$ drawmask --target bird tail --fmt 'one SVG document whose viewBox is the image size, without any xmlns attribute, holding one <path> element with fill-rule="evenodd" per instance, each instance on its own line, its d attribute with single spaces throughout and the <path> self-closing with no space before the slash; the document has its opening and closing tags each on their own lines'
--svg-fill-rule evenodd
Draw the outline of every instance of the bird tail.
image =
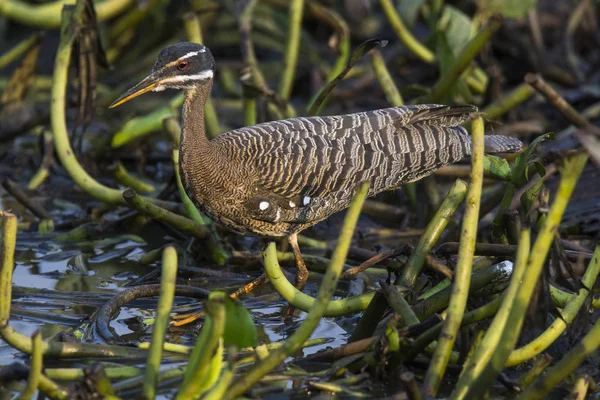
<svg viewBox="0 0 600 400">
<path fill-rule="evenodd" d="M 485 138 L 484 149 L 485 153 L 513 153 L 517 152 L 521 150 L 523 146 L 522 142 L 516 138 L 508 136 L 498 135 L 486 135 Z"/>
</svg>

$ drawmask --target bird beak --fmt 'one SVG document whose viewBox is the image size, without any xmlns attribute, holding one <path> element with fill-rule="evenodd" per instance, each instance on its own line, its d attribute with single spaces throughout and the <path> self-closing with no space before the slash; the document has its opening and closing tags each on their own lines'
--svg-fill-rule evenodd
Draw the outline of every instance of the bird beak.
<svg viewBox="0 0 600 400">
<path fill-rule="evenodd" d="M 125 92 L 110 105 L 109 108 L 113 108 L 118 106 L 130 100 L 156 88 L 160 84 L 161 80 L 153 73 L 145 78 L 140 82 L 136 85 Z"/>
</svg>

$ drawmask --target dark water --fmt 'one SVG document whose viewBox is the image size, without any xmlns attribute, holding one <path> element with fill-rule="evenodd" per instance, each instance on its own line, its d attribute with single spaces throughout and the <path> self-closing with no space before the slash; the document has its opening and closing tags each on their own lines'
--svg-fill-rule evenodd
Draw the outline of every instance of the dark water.
<svg viewBox="0 0 600 400">
<path fill-rule="evenodd" d="M 128 283 L 141 277 L 160 267 L 160 260 L 148 266 L 138 262 L 140 256 L 156 247 L 141 237 L 130 233 L 115 234 L 100 240 L 60 243 L 53 240 L 56 234 L 45 235 L 19 231 L 15 256 L 15 267 L 13 277 L 13 295 L 10 325 L 21 334 L 30 335 L 39 328 L 44 339 L 49 339 L 62 332 L 75 332 L 81 334 L 83 343 L 105 343 L 91 328 L 97 310 L 113 296 L 126 288 Z M 282 316 L 288 305 L 267 284 L 241 299 L 254 319 L 261 343 L 270 343 L 284 340 L 298 327 L 305 315 L 301 312 L 291 325 L 284 324 Z M 120 339 L 134 344 L 151 340 L 151 323 L 147 320 L 154 316 L 157 298 L 138 299 L 123 307 L 109 325 Z M 187 266 L 203 267 L 214 272 L 214 276 L 193 277 L 185 272 L 184 277 L 191 277 L 185 284 L 193 284 L 211 290 L 236 288 L 253 279 L 259 274 L 260 270 L 245 272 L 238 265 L 233 272 L 226 267 L 221 268 L 199 265 L 187 259 Z M 303 355 L 308 355 L 327 347 L 336 347 L 345 343 L 356 317 L 321 319 L 311 338 L 329 338 L 328 343 L 304 349 Z M 190 325 L 186 327 L 173 327 L 168 334 L 167 342 L 193 346 L 198 332 Z M 0 367 L 17 361 L 26 361 L 25 356 L 0 339 Z M 185 312 L 199 308 L 198 300 L 177 296 L 172 312 Z M 45 360 L 45 367 L 74 367 L 73 360 Z M 305 292 L 316 296 L 319 281 L 319 277 L 310 279 Z M 18 206 L 5 197 L 4 204 L 0 203 L 0 209 L 11 209 L 18 214 Z M 143 363 L 118 360 L 123 365 L 135 365 L 143 367 Z M 346 288 L 342 285 L 338 294 L 343 297 Z M 181 256 L 179 261 L 180 267 L 185 263 Z M 156 279 L 145 283 L 157 283 Z M 227 272 L 220 276 L 217 272 Z"/>
</svg>

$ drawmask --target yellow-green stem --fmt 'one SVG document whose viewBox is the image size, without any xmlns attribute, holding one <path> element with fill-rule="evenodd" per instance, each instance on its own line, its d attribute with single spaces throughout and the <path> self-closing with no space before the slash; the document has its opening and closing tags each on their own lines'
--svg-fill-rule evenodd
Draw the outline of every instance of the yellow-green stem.
<svg viewBox="0 0 600 400">
<path fill-rule="evenodd" d="M 138 192 L 147 193 L 152 192 L 156 189 L 152 185 L 138 178 L 131 175 L 126 169 L 121 162 L 117 162 L 115 167 L 113 171 L 113 175 L 116 181 Z"/>
<path fill-rule="evenodd" d="M 285 55 L 283 61 L 283 71 L 280 79 L 279 90 L 280 96 L 285 99 L 289 99 L 294 80 L 298 56 L 300 41 L 300 33 L 304 7 L 304 0 L 291 0 L 289 4 L 288 40 Z"/>
<path fill-rule="evenodd" d="M 40 34 L 35 34 L 20 42 L 15 46 L 0 56 L 0 71 L 30 49 L 40 41 Z"/>
<path fill-rule="evenodd" d="M 296 289 L 292 283 L 285 276 L 279 264 L 275 243 L 271 243 L 266 248 L 263 255 L 264 259 L 264 267 L 269 280 L 277 292 L 288 302 L 295 308 L 308 312 L 315 306 L 315 298 Z M 368 292 L 363 294 L 343 299 L 335 300 L 331 300 L 326 306 L 323 316 L 328 317 L 340 316 L 357 312 L 364 310 L 368 305 L 374 296 L 374 292 Z"/>
<path fill-rule="evenodd" d="M 32 350 L 29 369 L 29 373 L 26 387 L 20 395 L 18 399 L 21 400 L 28 400 L 32 398 L 38 387 L 42 370 L 43 357 L 41 332 L 35 331 L 31 338 L 32 346 Z"/>
<path fill-rule="evenodd" d="M 467 193 L 467 184 L 458 178 L 448 193 L 437 212 L 431 220 L 402 271 L 398 281 L 402 286 L 413 287 L 423 267 L 427 255 L 431 250 L 450 221 L 452 217 L 464 199 Z"/>
<path fill-rule="evenodd" d="M 544 398 L 553 388 L 559 384 L 577 368 L 584 360 L 592 355 L 597 350 L 600 345 L 600 320 L 598 320 L 593 327 L 577 345 L 573 348 L 556 364 L 547 370 L 545 374 L 540 376 L 523 392 L 517 398 L 517 400 L 535 400 Z"/>
<path fill-rule="evenodd" d="M 215 379 L 220 372 L 219 364 L 221 363 L 222 355 L 219 349 L 222 349 L 222 337 L 225 326 L 225 314 L 224 293 L 218 293 L 216 292 L 211 294 L 206 304 L 206 309 L 207 315 L 203 329 L 199 338 L 190 356 L 190 361 L 186 369 L 183 383 L 176 397 L 176 400 L 183 400 L 193 398 L 197 398 L 209 389 L 215 383 Z M 216 367 L 219 371 L 215 371 Z"/>
<path fill-rule="evenodd" d="M 480 375 L 470 384 L 465 384 L 467 391 L 459 396 L 452 397 L 453 399 L 468 398 L 477 398 L 481 396 L 505 366 L 507 358 L 516 344 L 533 291 L 537 283 L 548 253 L 571 195 L 588 158 L 587 154 L 580 154 L 564 161 L 564 166 L 561 170 L 562 177 L 553 203 L 547 215 L 546 221 L 541 228 L 528 258 L 523 277 L 496 350 Z"/>
<path fill-rule="evenodd" d="M 165 336 L 167 329 L 174 296 L 177 274 L 177 253 L 174 247 L 170 246 L 164 249 L 163 254 L 162 273 L 160 285 L 160 293 L 155 320 L 153 327 L 152 338 L 144 376 L 143 394 L 146 399 L 154 399 L 156 392 L 156 386 L 161 363 L 162 349 Z"/>
<path fill-rule="evenodd" d="M 504 330 L 512 307 L 515 300 L 525 272 L 525 268 L 530 249 L 530 230 L 522 230 L 521 232 L 510 285 L 504 293 L 502 303 L 484 337 L 477 347 L 473 355 L 467 364 L 463 367 L 463 372 L 452 394 L 454 399 L 462 399 L 474 381 L 482 372 L 485 366 L 488 364 L 500 342 Z"/>
<path fill-rule="evenodd" d="M 500 117 L 532 96 L 535 91 L 529 84 L 523 83 L 498 99 L 493 103 L 486 106 L 482 111 L 489 119 L 495 119 Z"/>
<path fill-rule="evenodd" d="M 571 296 L 567 304 L 561 311 L 561 318 L 556 318 L 550 326 L 541 334 L 523 347 L 513 350 L 506 363 L 507 367 L 514 366 L 531 359 L 541 353 L 547 348 L 565 331 L 567 327 L 574 319 L 590 294 L 587 288 L 593 288 L 600 271 L 600 247 L 597 247 L 594 255 L 582 279 L 581 283 L 582 287 L 577 294 Z"/>
<path fill-rule="evenodd" d="M 458 263 L 454 277 L 452 292 L 443 328 L 439 338 L 437 346 L 424 380 L 424 393 L 429 396 L 435 396 L 445 372 L 459 328 L 463 318 L 469 291 L 472 266 L 477 235 L 480 203 L 482 188 L 484 166 L 484 125 L 482 117 L 473 121 L 472 146 L 472 169 L 470 182 L 467 195 L 458 258 Z"/>
<path fill-rule="evenodd" d="M 435 62 L 435 54 L 421 43 L 413 36 L 399 16 L 391 0 L 380 0 L 380 3 L 387 18 L 394 31 L 407 48 L 413 52 L 418 57 L 425 62 L 430 64 Z"/>
<path fill-rule="evenodd" d="M 40 28 L 55 29 L 61 27 L 61 12 L 65 4 L 73 4 L 75 0 L 59 0 L 42 4 L 36 5 L 17 0 L 2 0 L 0 3 L 0 14 L 10 19 L 23 24 Z M 107 0 L 100 2 L 96 2 L 95 9 L 98 21 L 102 22 L 120 14 L 132 4 L 135 0 Z"/>
<path fill-rule="evenodd" d="M 489 20 L 487 25 L 472 39 L 466 44 L 461 52 L 457 57 L 453 64 L 439 79 L 433 88 L 431 93 L 427 98 L 427 102 L 436 103 L 442 101 L 448 92 L 457 81 L 475 57 L 479 54 L 483 47 L 490 39 L 494 33 L 498 30 L 501 25 L 501 20 L 494 17 Z"/>
</svg>

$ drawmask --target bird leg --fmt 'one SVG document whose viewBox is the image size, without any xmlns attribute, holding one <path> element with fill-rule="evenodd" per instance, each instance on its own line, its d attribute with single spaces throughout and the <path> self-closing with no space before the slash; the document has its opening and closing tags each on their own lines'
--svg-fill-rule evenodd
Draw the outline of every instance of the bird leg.
<svg viewBox="0 0 600 400">
<path fill-rule="evenodd" d="M 303 289 L 309 276 L 309 272 L 308 271 L 300 250 L 297 239 L 297 234 L 295 233 L 288 237 L 288 240 L 292 248 L 293 253 L 295 258 L 297 271 L 295 278 L 295 287 L 300 291 Z"/>
<path fill-rule="evenodd" d="M 295 278 L 295 287 L 300 291 L 303 289 L 309 276 L 309 272 L 308 271 L 297 242 L 297 234 L 295 233 L 288 237 L 288 240 L 292 248 L 293 253 L 295 258 L 297 271 Z M 291 305 L 289 305 L 285 314 L 285 320 L 290 321 L 293 315 L 295 308 Z"/>
<path fill-rule="evenodd" d="M 233 299 L 237 299 L 244 295 L 248 294 L 252 291 L 257 287 L 268 282 L 269 278 L 267 277 L 266 273 L 262 273 L 259 277 L 248 283 L 229 295 Z M 178 315 L 173 317 L 171 323 L 172 326 L 180 326 L 188 324 L 193 322 L 205 316 L 206 312 L 202 309 L 201 311 Z"/>
</svg>

